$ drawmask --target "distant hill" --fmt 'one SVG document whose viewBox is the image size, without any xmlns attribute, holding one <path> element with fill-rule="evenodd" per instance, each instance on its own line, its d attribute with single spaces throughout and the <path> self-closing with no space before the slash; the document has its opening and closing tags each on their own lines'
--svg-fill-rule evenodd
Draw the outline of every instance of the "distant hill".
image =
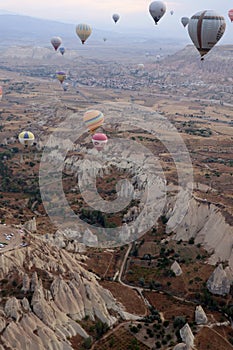
<svg viewBox="0 0 233 350">
<path fill-rule="evenodd" d="M 57 35 L 55 36 L 60 36 L 66 40 L 66 39 L 70 40 L 75 38 L 75 25 L 53 21 L 40 19 L 32 17 L 27 16 L 6 14 L 2 14 L 0 17 L 0 27 L 1 33 L 5 34 L 1 36 L 0 43 L 1 46 L 10 46 L 14 45 L 19 44 L 19 45 L 26 44 L 26 45 L 35 43 L 38 45 L 44 45 L 48 44 L 51 37 Z"/>
<path fill-rule="evenodd" d="M 49 41 L 52 36 L 61 36 L 65 43 L 73 48 L 77 43 L 77 37 L 75 31 L 75 24 L 64 23 L 56 21 L 49 20 L 14 14 L 2 14 L 0 9 L 0 27 L 1 33 L 5 33 L 1 37 L 0 42 L 0 46 L 25 45 L 29 45 L 35 43 L 38 45 L 48 45 Z M 106 30 L 101 30 L 97 28 L 93 28 L 92 36 L 88 40 L 89 43 L 101 41 L 102 43 L 104 37 L 111 41 L 114 41 L 114 45 L 122 42 L 134 45 L 136 43 L 149 42 L 153 44 L 153 38 L 149 37 L 144 33 L 140 35 L 132 33 L 117 33 L 116 31 Z M 164 38 L 162 39 L 156 38 L 156 42 L 161 46 L 164 42 Z M 166 39 L 165 42 L 175 43 L 176 39 Z"/>
</svg>

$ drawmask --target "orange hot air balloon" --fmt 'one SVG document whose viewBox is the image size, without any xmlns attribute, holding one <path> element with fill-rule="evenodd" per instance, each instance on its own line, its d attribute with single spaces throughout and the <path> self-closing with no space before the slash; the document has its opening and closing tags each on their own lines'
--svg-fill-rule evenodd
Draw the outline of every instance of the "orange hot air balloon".
<svg viewBox="0 0 233 350">
<path fill-rule="evenodd" d="M 3 89 L 1 85 L 0 88 L 0 100 L 2 100 Z"/>
<path fill-rule="evenodd" d="M 228 16 L 230 19 L 232 23 L 233 20 L 233 9 L 230 9 L 228 12 Z"/>
<path fill-rule="evenodd" d="M 108 137 L 104 134 L 102 133 L 97 133 L 92 136 L 92 142 L 95 148 L 99 151 L 101 151 L 104 147 L 108 141 Z"/>
</svg>

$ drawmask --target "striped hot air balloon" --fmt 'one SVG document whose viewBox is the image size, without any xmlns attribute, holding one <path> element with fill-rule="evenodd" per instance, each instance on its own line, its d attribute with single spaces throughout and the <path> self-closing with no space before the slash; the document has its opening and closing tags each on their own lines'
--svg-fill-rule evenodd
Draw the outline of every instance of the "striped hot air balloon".
<svg viewBox="0 0 233 350">
<path fill-rule="evenodd" d="M 102 112 L 97 110 L 89 110 L 87 111 L 86 111 L 83 117 L 83 119 L 86 125 L 91 133 L 95 133 L 94 132 L 98 127 L 102 126 L 102 125 L 104 121 L 104 116 Z"/>
<path fill-rule="evenodd" d="M 76 33 L 77 35 L 80 39 L 82 43 L 83 45 L 87 39 L 91 34 L 92 32 L 92 30 L 91 26 L 90 26 L 86 24 L 78 24 L 76 27 Z"/>
<path fill-rule="evenodd" d="M 203 60 L 203 56 L 209 52 L 221 38 L 225 32 L 226 24 L 224 17 L 212 10 L 207 10 L 198 12 L 191 17 L 189 21 L 188 28 L 188 32 L 190 37 L 201 56 L 202 61 Z"/>
<path fill-rule="evenodd" d="M 92 136 L 92 142 L 95 148 L 99 151 L 101 151 L 104 147 L 108 141 L 108 137 L 104 134 L 102 133 L 97 133 Z"/>
<path fill-rule="evenodd" d="M 31 146 L 34 142 L 35 138 L 33 133 L 29 131 L 22 131 L 18 136 L 19 142 L 26 147 L 29 146 Z"/>
</svg>

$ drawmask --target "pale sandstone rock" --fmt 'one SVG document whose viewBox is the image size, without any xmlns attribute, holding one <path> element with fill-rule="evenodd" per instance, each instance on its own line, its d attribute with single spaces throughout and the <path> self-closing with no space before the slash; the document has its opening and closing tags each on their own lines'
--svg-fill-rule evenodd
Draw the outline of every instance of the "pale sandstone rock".
<svg viewBox="0 0 233 350">
<path fill-rule="evenodd" d="M 182 239 L 188 241 L 191 237 L 195 237 L 195 243 L 201 243 L 207 251 L 212 252 L 209 263 L 214 265 L 219 261 L 228 261 L 231 269 L 233 270 L 233 249 L 232 251 L 233 242 L 232 227 L 226 222 L 224 217 L 218 207 L 212 204 L 201 202 L 192 198 L 190 202 L 184 217 L 181 223 L 177 224 L 179 217 L 182 215 L 184 208 L 177 208 L 177 210 L 169 213 L 169 219 L 166 228 L 167 233 L 171 232 L 175 232 L 174 239 L 178 240 Z"/>
<path fill-rule="evenodd" d="M 16 321 L 18 321 L 21 315 L 22 311 L 20 303 L 15 297 L 11 297 L 13 298 L 9 298 L 6 302 L 4 310 L 7 317 L 10 317 Z"/>
<path fill-rule="evenodd" d="M 171 265 L 171 269 L 175 274 L 176 276 L 180 276 L 183 272 L 178 262 L 177 261 L 173 261 L 175 262 Z"/>
<path fill-rule="evenodd" d="M 30 305 L 28 299 L 24 297 L 21 302 L 21 303 L 23 310 L 28 311 L 28 312 L 31 311 Z"/>
<path fill-rule="evenodd" d="M 180 330 L 180 334 L 183 341 L 186 344 L 187 350 L 192 349 L 194 345 L 194 336 L 188 323 L 186 323 Z"/>
<path fill-rule="evenodd" d="M 31 283 L 30 290 L 33 291 L 37 288 L 38 284 L 38 277 L 37 272 L 35 272 L 32 274 Z"/>
<path fill-rule="evenodd" d="M 33 219 L 30 220 L 24 223 L 24 225 L 25 229 L 29 231 L 30 232 L 36 232 L 37 230 L 36 222 L 36 218 L 34 216 Z"/>
<path fill-rule="evenodd" d="M 227 274 L 224 270 L 222 264 L 219 264 L 213 272 L 209 278 L 207 282 L 207 287 L 210 292 L 214 294 L 223 295 L 229 294 L 230 291 L 231 281 L 228 279 Z"/>
<path fill-rule="evenodd" d="M 180 343 L 176 345 L 173 349 L 174 350 L 187 350 L 187 347 L 185 343 Z"/>
<path fill-rule="evenodd" d="M 195 314 L 195 321 L 198 325 L 202 324 L 206 324 L 208 321 L 208 319 L 205 312 L 204 311 L 201 305 L 199 305 L 196 307 Z"/>
<path fill-rule="evenodd" d="M 30 279 L 28 275 L 26 274 L 24 274 L 23 279 L 23 284 L 22 289 L 25 293 L 26 292 L 30 290 Z"/>
</svg>

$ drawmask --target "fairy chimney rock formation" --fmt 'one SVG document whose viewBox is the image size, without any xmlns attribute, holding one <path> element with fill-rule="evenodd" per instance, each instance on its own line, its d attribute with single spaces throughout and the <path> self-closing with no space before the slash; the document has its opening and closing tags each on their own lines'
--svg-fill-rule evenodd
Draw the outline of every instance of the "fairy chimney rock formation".
<svg viewBox="0 0 233 350">
<path fill-rule="evenodd" d="M 188 323 L 186 323 L 180 330 L 180 335 L 182 339 L 182 341 L 186 344 L 187 350 L 192 349 L 194 345 L 194 336 Z"/>
<path fill-rule="evenodd" d="M 171 267 L 171 270 L 176 274 L 174 275 L 179 276 L 183 273 L 181 268 L 178 262 L 176 261 L 175 260 Z"/>
<path fill-rule="evenodd" d="M 205 312 L 204 311 L 201 305 L 199 305 L 196 307 L 195 314 L 195 320 L 196 324 L 200 325 L 201 324 L 206 324 L 208 321 L 208 319 Z"/>
<path fill-rule="evenodd" d="M 222 264 L 219 264 L 215 269 L 209 278 L 207 282 L 207 287 L 209 291 L 213 294 L 221 295 L 225 295 L 229 294 L 230 291 L 231 281 L 228 279 L 227 274 L 223 268 Z"/>
</svg>

